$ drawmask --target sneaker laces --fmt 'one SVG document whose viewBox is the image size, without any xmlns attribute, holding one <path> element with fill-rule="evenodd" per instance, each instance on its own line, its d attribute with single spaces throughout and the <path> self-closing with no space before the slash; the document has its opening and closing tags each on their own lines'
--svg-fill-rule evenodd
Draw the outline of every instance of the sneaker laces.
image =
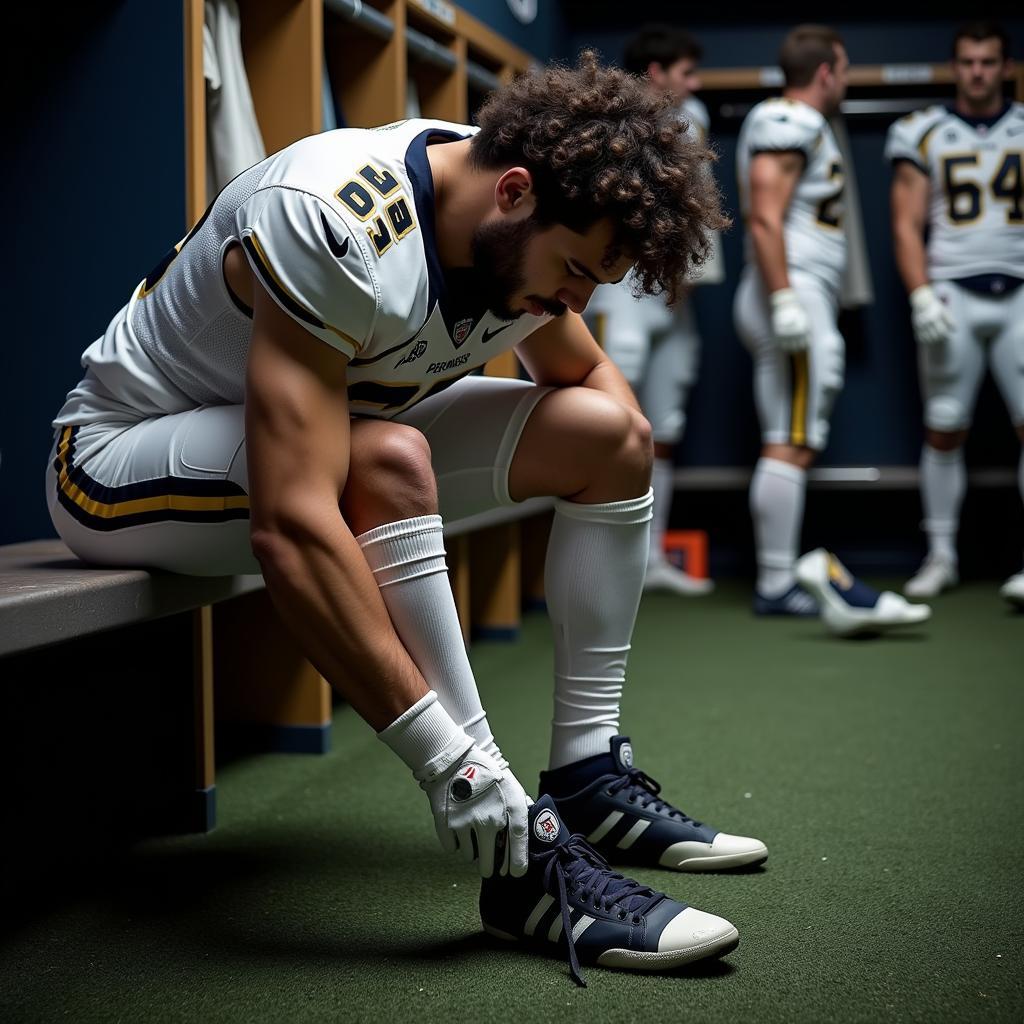
<svg viewBox="0 0 1024 1024">
<path fill-rule="evenodd" d="M 653 803 L 655 812 L 667 811 L 670 817 L 676 818 L 695 827 L 701 827 L 702 823 L 659 797 L 661 786 L 658 782 L 641 770 L 630 767 L 621 777 L 608 787 L 608 792 L 611 796 L 626 789 L 628 802 L 640 801 L 642 808 L 646 810 Z"/>
<path fill-rule="evenodd" d="M 540 854 L 531 854 L 531 858 L 544 868 L 543 882 L 545 891 L 552 892 L 552 875 L 557 885 L 563 930 L 567 941 L 571 976 L 580 987 L 587 987 L 580 969 L 571 924 L 568 891 L 585 890 L 582 902 L 591 901 L 593 906 L 606 912 L 616 909 L 620 920 L 632 915 L 634 924 L 638 924 L 641 916 L 651 910 L 657 903 L 666 898 L 664 894 L 613 871 L 607 861 L 578 834 L 574 834 L 564 843 Z"/>
</svg>

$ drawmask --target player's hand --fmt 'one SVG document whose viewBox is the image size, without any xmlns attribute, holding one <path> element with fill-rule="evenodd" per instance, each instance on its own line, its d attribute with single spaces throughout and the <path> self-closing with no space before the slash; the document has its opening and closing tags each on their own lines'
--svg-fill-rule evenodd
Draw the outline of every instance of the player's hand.
<svg viewBox="0 0 1024 1024">
<path fill-rule="evenodd" d="M 497 865 L 499 874 L 520 877 L 526 873 L 528 862 L 528 824 L 527 811 L 530 801 L 523 788 L 505 763 L 497 761 L 475 744 L 447 773 L 433 780 L 420 783 L 430 801 L 439 840 L 446 851 L 456 852 L 468 863 L 478 858 L 481 877 L 490 877 Z M 503 843 L 502 863 L 495 865 L 498 835 L 507 828 L 507 841 Z"/>
<path fill-rule="evenodd" d="M 776 343 L 784 352 L 795 353 L 805 351 L 809 348 L 811 327 L 809 318 L 799 299 L 792 288 L 783 288 L 771 293 L 769 297 L 771 312 L 772 335 Z"/>
<path fill-rule="evenodd" d="M 918 343 L 924 345 L 933 345 L 943 343 L 949 340 L 955 327 L 953 318 L 948 308 L 929 283 L 920 286 L 910 293 L 910 299 L 913 332 Z"/>
</svg>

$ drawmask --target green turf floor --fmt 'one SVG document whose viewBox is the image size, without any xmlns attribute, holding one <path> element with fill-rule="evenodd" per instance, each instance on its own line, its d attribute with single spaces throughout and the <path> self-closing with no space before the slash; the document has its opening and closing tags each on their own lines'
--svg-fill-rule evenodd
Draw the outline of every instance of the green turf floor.
<svg viewBox="0 0 1024 1024">
<path fill-rule="evenodd" d="M 663 783 L 666 797 L 722 829 L 762 837 L 772 851 L 765 870 L 728 876 L 635 872 L 644 881 L 735 922 L 741 946 L 725 960 L 667 976 L 639 976 L 587 968 L 588 990 L 573 986 L 564 963 L 486 941 L 479 930 L 474 874 L 439 853 L 425 799 L 401 766 L 350 710 L 339 710 L 329 757 L 263 756 L 225 766 L 218 777 L 219 827 L 211 835 L 154 840 L 74 874 L 13 927 L 0 954 L 0 1020 L 14 1021 L 631 1021 L 1021 1021 L 1024 1017 L 1024 616 L 1009 614 L 991 584 L 970 585 L 937 601 L 934 621 L 916 634 L 871 641 L 830 641 L 816 622 L 756 621 L 747 612 L 747 591 L 733 583 L 699 602 L 656 596 L 645 600 L 636 633 L 623 721 L 643 769 Z M 529 789 L 547 754 L 550 688 L 547 618 L 527 619 L 520 644 L 474 646 L 473 658 L 495 733 Z"/>
</svg>

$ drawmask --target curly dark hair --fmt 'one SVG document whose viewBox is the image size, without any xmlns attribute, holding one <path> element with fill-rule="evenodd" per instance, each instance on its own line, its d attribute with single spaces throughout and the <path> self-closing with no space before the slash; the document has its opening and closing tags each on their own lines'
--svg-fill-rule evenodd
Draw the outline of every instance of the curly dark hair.
<svg viewBox="0 0 1024 1024">
<path fill-rule="evenodd" d="M 665 293 L 674 302 L 686 277 L 706 261 L 710 248 L 708 231 L 725 229 L 731 223 L 721 210 L 721 197 L 710 168 L 716 156 L 707 146 L 692 139 L 671 98 L 651 90 L 639 79 L 619 69 L 603 66 L 597 53 L 588 49 L 581 54 L 575 67 L 553 65 L 522 76 L 491 95 L 477 115 L 481 131 L 472 138 L 471 162 L 478 169 L 498 169 L 521 165 L 532 173 L 537 203 L 535 218 L 544 227 L 558 222 L 581 234 L 605 217 L 615 225 L 613 241 L 603 260 L 608 269 L 624 254 L 635 260 L 636 291 L 651 294 Z"/>
</svg>

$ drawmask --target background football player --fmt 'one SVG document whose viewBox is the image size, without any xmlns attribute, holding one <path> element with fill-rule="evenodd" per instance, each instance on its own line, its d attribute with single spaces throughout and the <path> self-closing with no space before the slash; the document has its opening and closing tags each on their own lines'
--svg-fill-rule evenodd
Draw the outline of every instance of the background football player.
<svg viewBox="0 0 1024 1024">
<path fill-rule="evenodd" d="M 603 348 L 631 384 L 652 427 L 655 458 L 652 479 L 654 499 L 645 589 L 665 589 L 685 595 L 707 594 L 714 586 L 710 580 L 693 577 L 669 562 L 662 547 L 673 501 L 673 448 L 684 432 L 686 402 L 697 377 L 701 343 L 687 289 L 672 307 L 661 296 L 637 296 L 631 276 L 620 284 L 598 288 L 588 308 L 588 317 Z M 652 90 L 670 95 L 693 138 L 705 141 L 710 120 L 706 108 L 692 93 L 701 86 L 697 70 L 702 48 L 690 33 L 672 26 L 654 24 L 645 26 L 626 44 L 623 63 L 627 70 L 644 78 Z M 713 258 L 700 270 L 700 283 L 720 283 L 723 279 L 719 238 L 715 232 L 711 239 Z"/>
<path fill-rule="evenodd" d="M 919 571 L 903 588 L 910 597 L 930 597 L 959 582 L 956 537 L 966 481 L 963 449 L 986 364 L 990 366 L 1020 438 L 1024 442 L 1024 241 L 1024 105 L 1003 99 L 1002 83 L 1011 66 L 1007 33 L 997 25 L 982 22 L 965 26 L 955 37 L 952 67 L 956 85 L 954 104 L 931 106 L 896 122 L 889 131 L 885 155 L 893 162 L 892 209 L 895 251 L 898 267 L 909 294 L 914 335 L 917 340 L 926 437 L 920 461 L 921 489 L 928 553 Z M 1008 579 L 1000 592 L 1013 603 L 1024 606 L 1024 570 Z M 1024 498 L 1024 453 L 1018 468 L 1019 487 Z"/>
<path fill-rule="evenodd" d="M 895 594 L 880 595 L 855 580 L 827 553 L 818 549 L 797 562 L 808 468 L 827 445 L 830 415 L 844 378 L 844 343 L 836 325 L 839 292 L 846 259 L 846 242 L 842 224 L 843 160 L 827 118 L 837 112 L 847 86 L 848 57 L 839 34 L 824 25 L 801 25 L 788 32 L 778 57 L 786 82 L 782 96 L 758 103 L 745 118 L 738 139 L 737 162 L 741 205 L 746 227 L 744 270 L 733 302 L 736 329 L 753 357 L 755 398 L 764 444 L 751 481 L 750 496 L 758 569 L 754 602 L 755 613 L 767 615 L 824 615 L 827 626 L 843 632 L 901 624 L 927 617 L 927 608 L 915 610 Z"/>
</svg>

